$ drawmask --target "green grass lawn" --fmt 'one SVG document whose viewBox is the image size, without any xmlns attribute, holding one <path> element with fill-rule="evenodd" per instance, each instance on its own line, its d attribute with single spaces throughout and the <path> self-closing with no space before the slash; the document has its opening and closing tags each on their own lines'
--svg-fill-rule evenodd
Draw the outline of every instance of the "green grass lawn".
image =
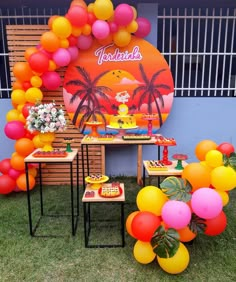
<svg viewBox="0 0 236 282">
<path fill-rule="evenodd" d="M 230 196 L 230 203 L 224 208 L 228 219 L 228 226 L 223 234 L 213 237 L 199 235 L 192 245 L 186 245 L 190 253 L 190 264 L 185 271 L 177 275 L 171 275 L 161 270 L 156 261 L 146 265 L 139 264 L 134 258 L 133 251 L 135 240 L 125 233 L 126 244 L 124 248 L 103 248 L 93 249 L 84 247 L 83 218 L 82 205 L 80 205 L 80 216 L 76 237 L 71 237 L 71 219 L 66 217 L 58 218 L 45 218 L 40 224 L 37 234 L 57 234 L 63 236 L 54 238 L 30 237 L 28 225 L 28 215 L 26 193 L 13 193 L 7 196 L 0 195 L 0 282 L 41 281 L 128 281 L 199 281 L 236 281 L 236 191 L 231 191 Z M 45 212 L 51 212 L 66 213 L 70 212 L 70 187 L 52 186 L 44 188 L 45 206 Z M 125 183 L 126 192 L 125 217 L 137 209 L 135 199 L 139 188 L 134 178 L 123 178 L 117 179 Z M 36 186 L 32 192 L 33 210 L 36 215 L 39 209 L 39 190 Z M 106 228 L 106 240 L 119 238 L 120 234 L 115 230 Z M 108 214 L 115 214 L 115 207 L 112 212 L 107 212 L 106 207 L 101 205 L 96 213 L 97 217 L 102 217 Z M 105 231 L 97 230 L 99 234 Z"/>
</svg>

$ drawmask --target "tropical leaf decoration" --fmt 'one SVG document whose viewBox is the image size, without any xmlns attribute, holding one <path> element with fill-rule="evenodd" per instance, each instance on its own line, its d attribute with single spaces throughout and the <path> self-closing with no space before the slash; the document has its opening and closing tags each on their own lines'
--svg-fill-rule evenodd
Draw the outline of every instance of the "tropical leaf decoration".
<svg viewBox="0 0 236 282">
<path fill-rule="evenodd" d="M 180 201 L 187 202 L 191 199 L 191 193 L 192 187 L 190 183 L 185 179 L 177 177 L 171 176 L 166 178 L 165 178 L 163 182 L 159 185 L 162 190 L 170 200 L 176 200 Z"/>
<path fill-rule="evenodd" d="M 155 232 L 151 240 L 151 244 L 153 248 L 153 250 L 157 255 L 158 256 L 162 258 L 169 258 L 173 257 L 176 253 L 179 247 L 180 242 L 179 239 L 179 235 L 177 231 L 175 229 L 171 228 L 170 228 L 166 230 L 165 229 L 161 224 Z"/>
<path fill-rule="evenodd" d="M 232 152 L 229 156 L 229 157 L 225 154 L 223 154 L 223 160 L 224 166 L 228 166 L 232 167 L 236 172 L 236 153 L 234 152 Z"/>
<path fill-rule="evenodd" d="M 189 226 L 190 230 L 194 233 L 196 234 L 203 233 L 205 232 L 206 226 L 206 220 L 197 216 L 195 213 L 192 213 L 191 222 L 190 220 Z"/>
</svg>

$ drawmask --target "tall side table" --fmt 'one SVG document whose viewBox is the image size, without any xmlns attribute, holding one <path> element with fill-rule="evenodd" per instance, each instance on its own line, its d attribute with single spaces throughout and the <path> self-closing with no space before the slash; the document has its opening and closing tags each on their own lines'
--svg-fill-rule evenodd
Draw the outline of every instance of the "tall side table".
<svg viewBox="0 0 236 282">
<path fill-rule="evenodd" d="M 78 153 L 78 149 L 73 149 L 72 152 L 68 152 L 67 156 L 63 157 L 35 157 L 34 155 L 38 148 L 24 159 L 25 165 L 26 176 L 27 192 L 28 209 L 29 225 L 30 235 L 35 237 L 35 233 L 39 225 L 41 219 L 44 215 L 43 195 L 42 172 L 42 164 L 49 163 L 53 163 L 68 164 L 70 168 L 70 180 L 71 214 L 68 216 L 71 216 L 71 221 L 72 235 L 74 236 L 76 232 L 79 215 L 79 176 Z M 40 198 L 40 209 L 41 215 L 38 220 L 35 226 L 33 227 L 32 219 L 31 198 L 31 192 L 29 188 L 29 164 L 33 163 L 37 163 L 39 167 L 39 176 Z M 76 200 L 76 214 L 74 211 L 74 207 L 73 174 L 73 162 L 76 158 L 76 189 L 77 193 Z M 57 216 L 63 216 L 62 214 Z"/>
<path fill-rule="evenodd" d="M 92 189 L 90 184 L 87 185 L 82 198 L 84 213 L 84 226 L 85 246 L 87 248 L 100 248 L 105 247 L 109 248 L 116 247 L 124 247 L 125 245 L 125 241 L 124 218 L 124 209 L 125 195 L 124 184 L 120 182 L 120 188 L 122 189 L 122 193 L 120 196 L 112 198 L 105 198 L 100 196 L 98 190 Z M 120 206 L 120 225 L 121 243 L 113 244 L 114 243 L 108 244 L 109 243 L 103 244 L 90 244 L 89 242 L 90 238 L 90 234 L 92 227 L 92 221 L 94 221 L 92 218 L 91 207 L 89 206 L 95 203 L 104 204 L 115 204 Z M 111 185 L 111 183 L 106 183 L 101 185 L 107 186 Z M 107 234 L 107 241 L 109 241 L 109 231 Z M 102 222 L 103 218 L 97 219 Z M 107 214 L 105 210 L 102 211 Z M 107 229 L 110 226 L 106 226 Z"/>
</svg>

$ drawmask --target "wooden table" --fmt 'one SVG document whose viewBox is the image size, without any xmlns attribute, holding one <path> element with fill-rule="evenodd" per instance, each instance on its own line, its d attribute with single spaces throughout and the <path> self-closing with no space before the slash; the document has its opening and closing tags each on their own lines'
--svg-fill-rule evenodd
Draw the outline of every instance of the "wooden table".
<svg viewBox="0 0 236 282">
<path fill-rule="evenodd" d="M 42 164 L 49 163 L 56 163 L 65 164 L 63 163 L 69 164 L 70 170 L 70 178 L 71 208 L 71 219 L 72 235 L 74 236 L 76 232 L 78 219 L 79 215 L 79 176 L 78 153 L 78 149 L 73 149 L 73 152 L 68 152 L 67 156 L 63 157 L 34 157 L 35 152 L 40 149 L 37 149 L 29 155 L 24 159 L 26 173 L 27 189 L 28 211 L 30 235 L 34 236 L 37 228 L 43 215 L 46 216 L 44 213 L 43 198 L 42 172 Z M 41 215 L 39 219 L 34 228 L 33 227 L 32 219 L 31 202 L 31 198 L 30 196 L 31 192 L 29 188 L 29 177 L 28 166 L 33 163 L 37 163 L 39 168 L 39 175 L 40 197 L 40 207 Z M 73 161 L 76 159 L 76 189 L 77 194 L 76 199 L 76 215 L 74 209 L 74 202 L 73 179 Z M 59 216 L 65 216 L 63 215 L 56 215 Z M 51 216 L 53 215 L 46 215 Z"/>
<path fill-rule="evenodd" d="M 123 183 L 119 183 L 119 185 L 122 190 L 122 192 L 120 196 L 112 198 L 105 198 L 100 196 L 98 192 L 98 189 L 92 189 L 92 188 L 91 184 L 87 184 L 86 188 L 84 192 L 82 200 L 83 204 L 84 212 L 84 229 L 85 243 L 85 247 L 93 248 L 106 247 L 124 247 L 125 243 L 124 226 L 124 210 L 125 194 L 124 185 Z M 90 205 L 94 203 L 105 204 L 116 204 L 120 205 L 120 225 L 121 239 L 121 243 L 115 244 L 113 243 L 109 244 L 109 232 L 107 232 L 107 243 L 99 244 L 91 244 L 90 245 L 89 240 L 91 229 L 91 221 L 95 221 L 92 218 L 90 206 Z M 109 183 L 105 183 L 100 185 L 103 186 L 109 187 L 113 184 Z M 101 218 L 97 221 L 102 222 L 103 218 Z M 92 196 L 85 196 L 89 193 L 91 195 L 93 192 Z M 103 212 L 106 213 L 106 211 L 104 208 Z M 106 227 L 109 228 L 109 226 Z"/>
<path fill-rule="evenodd" d="M 96 145 L 101 146 L 102 156 L 102 169 L 101 173 L 106 175 L 105 170 L 105 150 L 107 145 L 133 145 L 137 146 L 137 183 L 141 185 L 142 185 L 142 163 L 143 159 L 142 152 L 142 146 L 145 145 L 155 145 L 156 140 L 155 135 L 153 138 L 152 136 L 150 140 L 124 140 L 120 137 L 115 137 L 111 140 L 99 140 L 101 139 L 86 136 L 82 139 L 81 143 L 82 157 L 82 164 L 83 180 L 85 177 L 85 157 L 87 161 L 87 170 L 86 172 L 88 176 L 89 174 L 89 164 L 88 147 L 91 145 Z M 159 160 L 160 156 L 160 148 L 161 147 L 157 146 L 157 157 Z M 85 181 L 84 183 L 84 188 L 85 186 Z"/>
<path fill-rule="evenodd" d="M 160 184 L 160 177 L 171 176 L 181 176 L 183 170 L 175 169 L 176 165 L 177 165 L 177 161 L 176 160 L 172 161 L 172 164 L 167 166 L 168 169 L 166 170 L 151 170 L 148 165 L 149 160 L 144 160 L 143 163 L 143 184 L 145 187 L 145 182 L 146 174 L 147 172 L 148 177 L 158 176 L 158 184 Z M 182 161 L 183 168 L 184 167 L 189 163 Z"/>
</svg>

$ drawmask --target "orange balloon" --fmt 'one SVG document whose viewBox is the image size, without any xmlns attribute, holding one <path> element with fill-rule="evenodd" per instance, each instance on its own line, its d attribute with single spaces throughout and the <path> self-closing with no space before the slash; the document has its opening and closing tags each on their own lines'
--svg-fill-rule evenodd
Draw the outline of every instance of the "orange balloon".
<svg viewBox="0 0 236 282">
<path fill-rule="evenodd" d="M 37 52 L 39 50 L 35 47 L 30 47 L 26 49 L 24 55 L 25 59 L 28 61 L 30 57 L 33 53 Z"/>
<path fill-rule="evenodd" d="M 182 178 L 183 178 L 189 181 L 192 186 L 192 192 L 196 191 L 197 189 L 205 187 L 209 187 L 211 183 L 211 170 L 208 169 L 208 167 L 204 166 L 199 163 L 191 163 L 184 167 L 182 174 Z"/>
<path fill-rule="evenodd" d="M 13 90 L 19 89 L 23 90 L 23 85 L 21 81 L 17 80 L 13 82 L 12 87 Z"/>
<path fill-rule="evenodd" d="M 134 234 L 133 234 L 131 226 L 133 219 L 139 212 L 140 211 L 135 211 L 130 214 L 129 215 L 126 220 L 126 229 L 129 235 L 133 237 L 134 238 L 135 238 Z"/>
<path fill-rule="evenodd" d="M 17 153 L 23 156 L 26 156 L 33 152 L 33 151 L 35 148 L 33 141 L 27 138 L 21 138 L 16 141 L 14 146 Z"/>
<path fill-rule="evenodd" d="M 51 52 L 55 52 L 60 46 L 60 40 L 57 36 L 53 31 L 49 31 L 45 32 L 41 35 L 40 42 L 42 46 L 46 51 Z"/>
<path fill-rule="evenodd" d="M 30 174 L 35 178 L 37 175 L 37 169 L 34 167 L 33 167 L 29 169 L 28 172 Z"/>
<path fill-rule="evenodd" d="M 87 10 L 87 4 L 82 0 L 73 0 L 70 5 L 70 7 L 76 6 L 80 6 Z"/>
<path fill-rule="evenodd" d="M 203 140 L 201 141 L 196 145 L 195 150 L 195 154 L 198 159 L 198 160 L 203 161 L 205 160 L 205 157 L 207 153 L 211 150 L 215 150 L 217 147 L 218 146 L 214 141 L 210 140 Z"/>
<path fill-rule="evenodd" d="M 54 20 L 60 16 L 58 15 L 54 15 L 50 17 L 48 21 L 48 25 L 51 30 L 52 30 L 52 25 Z"/>
<path fill-rule="evenodd" d="M 12 168 L 17 169 L 15 170 L 20 170 L 20 171 L 25 169 L 24 156 L 21 155 L 16 152 L 14 152 L 14 155 L 13 153 L 10 161 Z"/>
<path fill-rule="evenodd" d="M 23 190 L 24 191 L 28 190 L 27 189 L 26 174 L 27 173 L 23 173 L 17 178 L 16 183 L 19 189 Z M 32 190 L 34 187 L 36 182 L 34 177 L 32 176 L 34 175 L 28 174 L 29 185 L 29 189 Z"/>
<path fill-rule="evenodd" d="M 33 75 L 33 73 L 28 63 L 24 62 L 17 62 L 13 67 L 13 73 L 16 78 L 21 81 L 30 81 L 30 80 Z"/>
<path fill-rule="evenodd" d="M 196 233 L 192 232 L 188 226 L 187 226 L 183 228 L 176 231 L 178 232 L 180 236 L 179 240 L 182 242 L 188 242 L 194 239 L 197 235 Z"/>
</svg>

